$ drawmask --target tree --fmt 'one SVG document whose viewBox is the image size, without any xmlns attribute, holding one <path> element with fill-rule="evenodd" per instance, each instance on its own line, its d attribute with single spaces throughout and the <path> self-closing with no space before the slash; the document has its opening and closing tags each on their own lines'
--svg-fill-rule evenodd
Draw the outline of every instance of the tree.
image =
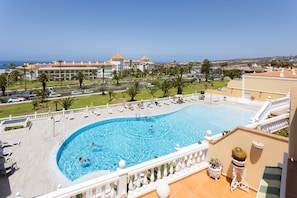
<svg viewBox="0 0 297 198">
<path fill-rule="evenodd" d="M 102 69 L 102 76 L 103 74 L 102 79 L 104 85 L 105 79 L 104 80 L 105 75 L 104 77 L 105 73 L 105 65 L 106 67 L 105 63 L 105 61 L 101 67 Z"/>
<path fill-rule="evenodd" d="M 208 77 L 209 76 L 212 64 L 211 63 L 208 59 L 205 59 L 202 64 L 201 67 L 201 73 Z M 205 78 L 205 81 L 208 82 L 208 78 Z"/>
<path fill-rule="evenodd" d="M 68 98 L 63 98 L 59 100 L 59 104 L 66 110 L 67 110 L 71 107 L 74 102 L 74 98 L 72 97 L 66 97 Z"/>
<path fill-rule="evenodd" d="M 36 110 L 39 104 L 39 100 L 32 100 L 32 102 L 31 102 L 33 106 L 34 110 Z"/>
<path fill-rule="evenodd" d="M 34 72 L 33 70 L 32 72 L 32 68 L 34 64 L 35 63 L 31 62 L 29 64 L 30 70 L 29 75 L 30 73 L 30 78 L 32 84 L 32 80 Z"/>
<path fill-rule="evenodd" d="M 64 60 L 60 60 L 56 61 L 59 63 L 60 70 L 59 75 L 60 80 L 60 84 L 62 87 L 62 82 L 61 69 L 61 65 L 63 61 Z"/>
<path fill-rule="evenodd" d="M 115 94 L 112 90 L 108 90 L 109 97 L 109 101 L 113 101 L 111 100 L 114 98 Z"/>
<path fill-rule="evenodd" d="M 190 74 L 193 68 L 193 62 L 189 62 L 187 66 L 187 72 Z"/>
<path fill-rule="evenodd" d="M 17 82 L 20 77 L 22 77 L 22 74 L 17 70 L 11 72 L 10 76 L 13 76 L 11 77 L 14 82 Z"/>
<path fill-rule="evenodd" d="M 97 78 L 96 77 L 97 71 L 96 70 L 92 70 L 91 74 L 92 74 L 93 79 Z"/>
<path fill-rule="evenodd" d="M 16 66 L 16 64 L 14 63 L 10 63 L 10 68 L 14 69 Z"/>
<path fill-rule="evenodd" d="M 131 97 L 130 101 L 135 101 L 135 99 L 134 99 L 139 92 L 139 82 L 137 81 L 135 81 L 133 87 L 131 87 L 127 90 L 127 94 Z"/>
<path fill-rule="evenodd" d="M 26 71 L 27 65 L 25 64 L 23 64 L 22 68 L 23 66 L 23 77 L 25 90 L 26 92 Z"/>
<path fill-rule="evenodd" d="M 225 62 L 220 63 L 220 66 L 224 72 L 224 68 L 228 66 L 228 62 L 225 61 Z"/>
<path fill-rule="evenodd" d="M 105 95 L 105 90 L 106 92 L 107 88 L 106 86 L 100 86 L 99 90 L 102 92 L 102 95 Z"/>
<path fill-rule="evenodd" d="M 0 88 L 1 86 L 2 95 L 5 96 L 5 93 L 7 85 L 7 75 L 4 73 L 0 75 Z"/>
<path fill-rule="evenodd" d="M 169 96 L 169 91 L 172 85 L 172 83 L 168 80 L 164 80 L 162 83 L 161 81 L 160 88 L 163 92 L 163 97 L 165 97 Z"/>
<path fill-rule="evenodd" d="M 113 74 L 113 79 L 115 79 L 117 83 L 116 84 L 118 87 L 119 85 L 120 74 L 119 76 L 118 73 L 115 69 L 112 74 Z"/>
<path fill-rule="evenodd" d="M 33 81 L 33 77 L 34 71 L 31 70 L 30 72 L 31 84 Z"/>
<path fill-rule="evenodd" d="M 40 74 L 38 78 L 38 81 L 42 83 L 43 91 L 43 92 L 47 91 L 45 90 L 46 88 L 46 81 L 48 81 L 48 77 L 46 73 L 44 73 L 44 72 Z"/>
<path fill-rule="evenodd" d="M 81 71 L 79 71 L 76 76 L 73 77 L 76 78 L 77 78 L 79 82 L 80 90 L 82 88 L 82 84 L 84 79 L 85 79 L 85 76 L 83 72 Z"/>
<path fill-rule="evenodd" d="M 59 110 L 58 109 L 59 100 L 58 102 L 58 100 L 54 100 L 53 103 L 55 106 L 55 111 Z"/>
<path fill-rule="evenodd" d="M 183 87 L 187 84 L 185 80 L 184 80 L 182 76 L 183 74 L 183 70 L 184 70 L 182 66 L 178 65 L 176 65 L 176 78 L 172 79 L 173 85 L 176 89 L 177 87 L 177 94 L 182 94 Z"/>
</svg>

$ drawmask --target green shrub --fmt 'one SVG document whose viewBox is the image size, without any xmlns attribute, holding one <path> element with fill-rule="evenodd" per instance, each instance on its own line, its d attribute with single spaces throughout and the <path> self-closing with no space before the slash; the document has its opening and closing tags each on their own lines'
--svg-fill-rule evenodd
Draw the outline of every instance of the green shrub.
<svg viewBox="0 0 297 198">
<path fill-rule="evenodd" d="M 16 126 L 9 126 L 4 128 L 4 131 L 7 131 L 17 129 L 24 128 L 24 126 L 22 125 L 18 125 Z"/>
<path fill-rule="evenodd" d="M 28 121 L 26 125 L 26 127 L 29 127 L 31 125 L 31 121 Z"/>
</svg>

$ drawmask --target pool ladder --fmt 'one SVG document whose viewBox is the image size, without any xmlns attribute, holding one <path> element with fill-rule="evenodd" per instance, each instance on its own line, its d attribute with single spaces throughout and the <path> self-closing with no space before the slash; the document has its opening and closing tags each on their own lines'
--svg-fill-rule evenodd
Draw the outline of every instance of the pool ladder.
<svg viewBox="0 0 297 198">
<path fill-rule="evenodd" d="M 138 113 L 136 114 L 135 115 L 136 118 L 140 118 L 140 113 Z"/>
</svg>

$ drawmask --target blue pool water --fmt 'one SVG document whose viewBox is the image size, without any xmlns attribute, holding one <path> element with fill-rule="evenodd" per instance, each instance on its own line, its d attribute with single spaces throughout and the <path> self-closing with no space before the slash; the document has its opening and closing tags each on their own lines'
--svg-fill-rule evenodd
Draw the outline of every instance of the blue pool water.
<svg viewBox="0 0 297 198">
<path fill-rule="evenodd" d="M 80 129 L 74 133 L 63 143 L 58 152 L 57 157 L 57 162 L 58 166 L 65 176 L 71 180 L 75 180 L 84 175 L 99 170 L 115 170 L 118 166 L 118 162 L 123 159 L 126 163 L 127 167 L 146 161 L 153 159 L 157 156 L 162 156 L 174 152 L 175 145 L 178 144 L 182 147 L 195 143 L 204 139 L 207 130 L 211 130 L 213 134 L 218 134 L 225 130 L 231 130 L 240 125 L 247 125 L 249 118 L 253 116 L 256 112 L 240 108 L 222 105 L 218 106 L 193 105 L 172 113 L 146 118 L 121 118 L 106 120 L 92 124 Z M 79 157 L 90 160 L 86 165 L 82 165 L 79 161 Z M 93 142 L 98 146 L 95 147 L 90 146 Z M 150 130 L 151 126 L 154 129 Z"/>
</svg>

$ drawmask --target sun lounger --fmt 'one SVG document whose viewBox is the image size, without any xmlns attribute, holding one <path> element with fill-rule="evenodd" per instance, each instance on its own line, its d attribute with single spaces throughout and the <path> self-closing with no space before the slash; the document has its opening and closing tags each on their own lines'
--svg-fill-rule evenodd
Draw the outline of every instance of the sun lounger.
<svg viewBox="0 0 297 198">
<path fill-rule="evenodd" d="M 5 148 L 6 147 L 10 147 L 14 146 L 19 145 L 21 144 L 20 140 L 19 142 L 11 143 L 13 142 L 0 142 L 0 147 Z"/>
<path fill-rule="evenodd" d="M 71 111 L 69 115 L 69 120 L 73 120 L 75 116 L 73 111 Z"/>
<path fill-rule="evenodd" d="M 193 101 L 197 101 L 197 99 L 193 93 L 191 96 L 191 100 Z"/>
<path fill-rule="evenodd" d="M 169 101 L 174 104 L 178 103 L 173 99 L 175 98 L 169 97 Z"/>
<path fill-rule="evenodd" d="M 99 115 L 101 115 L 101 112 L 99 108 L 95 108 L 94 113 L 94 114 L 98 116 Z"/>
<path fill-rule="evenodd" d="M 132 104 L 128 104 L 127 106 L 126 104 L 126 108 L 128 108 L 130 110 L 134 110 L 134 106 L 133 108 Z"/>
<path fill-rule="evenodd" d="M 147 102 L 146 105 L 148 108 L 152 108 L 153 107 L 151 102 Z"/>
<path fill-rule="evenodd" d="M 110 114 L 114 113 L 112 111 L 112 109 L 108 108 L 107 108 L 107 112 Z"/>
<path fill-rule="evenodd" d="M 144 105 L 143 102 L 141 102 L 137 104 L 138 108 L 140 109 L 144 109 Z"/>
<path fill-rule="evenodd" d="M 0 149 L 0 157 L 8 157 L 12 155 L 12 151 L 7 151 L 3 149 Z"/>
<path fill-rule="evenodd" d="M 119 109 L 119 112 L 123 112 L 124 111 L 124 107 L 119 107 L 118 111 Z"/>
<path fill-rule="evenodd" d="M 56 122 L 58 122 L 62 119 L 61 118 L 60 114 L 57 115 L 56 114 L 54 118 Z"/>
<path fill-rule="evenodd" d="M 14 171 L 16 166 L 17 169 L 17 165 L 16 162 L 13 162 L 12 159 L 8 159 L 10 160 L 6 162 L 0 164 L 0 171 L 1 175 L 6 175 L 12 173 L 13 169 Z"/>
</svg>

